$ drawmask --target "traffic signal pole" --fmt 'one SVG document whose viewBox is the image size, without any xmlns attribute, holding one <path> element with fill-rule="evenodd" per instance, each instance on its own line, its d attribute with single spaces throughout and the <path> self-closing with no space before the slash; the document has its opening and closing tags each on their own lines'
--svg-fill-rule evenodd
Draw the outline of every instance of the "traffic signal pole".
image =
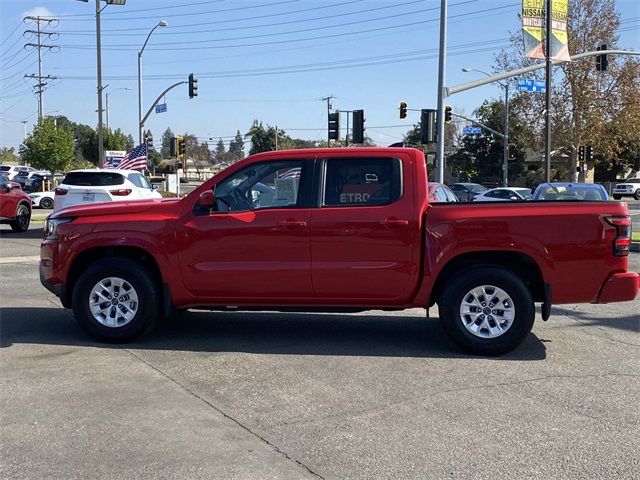
<svg viewBox="0 0 640 480">
<path fill-rule="evenodd" d="M 153 103 L 150 108 L 147 112 L 145 116 L 141 120 L 139 126 L 140 131 L 142 131 L 146 120 L 149 116 L 155 107 L 166 93 L 172 89 L 180 85 L 189 83 L 186 81 L 182 81 L 174 84 L 169 87 L 162 92 Z"/>
<path fill-rule="evenodd" d="M 445 86 L 446 50 L 447 22 L 447 0 L 441 0 L 440 19 L 440 34 L 439 59 L 437 113 L 436 121 L 437 121 L 436 131 L 437 139 L 436 162 L 436 178 L 439 183 L 444 183 L 444 108 Z"/>
</svg>

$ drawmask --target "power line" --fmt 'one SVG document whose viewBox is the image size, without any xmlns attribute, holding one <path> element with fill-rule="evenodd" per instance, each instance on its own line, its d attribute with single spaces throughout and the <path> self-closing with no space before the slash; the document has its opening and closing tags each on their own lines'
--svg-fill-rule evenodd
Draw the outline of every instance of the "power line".
<svg viewBox="0 0 640 480">
<path fill-rule="evenodd" d="M 38 74 L 27 74 L 23 76 L 26 78 L 38 79 L 38 83 L 35 86 L 38 97 L 39 114 L 38 119 L 40 120 L 43 115 L 43 96 L 45 88 L 47 84 L 46 80 L 55 80 L 57 77 L 42 74 L 42 49 L 47 49 L 50 51 L 58 47 L 42 43 L 42 36 L 50 39 L 58 34 L 54 32 L 47 32 L 41 28 L 41 23 L 45 23 L 48 28 L 58 20 L 36 16 L 26 16 L 23 21 L 30 21 L 36 24 L 38 30 L 28 30 L 24 33 L 29 33 L 38 38 L 36 43 L 29 43 L 25 44 L 25 48 L 30 47 L 37 49 L 38 59 Z"/>
<path fill-rule="evenodd" d="M 385 31 L 430 23 L 439 21 L 439 18 L 434 18 L 421 21 L 404 23 L 400 25 L 395 25 L 362 30 L 303 38 L 239 44 L 233 45 L 228 44 L 202 47 L 193 47 L 189 50 L 200 50 L 230 48 L 251 47 L 267 45 L 278 45 L 296 42 L 303 42 L 320 39 L 332 38 L 349 36 L 372 32 Z M 475 14 L 488 12 L 498 10 L 502 10 L 506 7 L 502 6 L 455 15 L 452 15 L 448 18 L 455 18 Z M 105 47 L 105 49 L 117 51 L 124 51 L 133 49 L 123 47 L 132 47 L 136 48 L 138 46 L 122 44 L 114 47 Z M 181 47 L 177 48 L 151 48 L 151 50 L 158 51 L 181 51 L 185 49 Z M 84 49 L 93 48 L 87 46 L 61 45 L 61 47 L 75 49 Z M 282 32 L 280 35 L 305 32 L 310 29 L 298 30 L 291 32 Z M 216 41 L 226 41 L 221 39 L 216 40 L 196 41 L 186 42 L 188 44 Z M 155 45 L 172 45 L 181 44 L 185 42 L 168 42 Z M 233 39 L 225 39 L 228 41 L 242 38 L 244 37 L 238 37 Z M 271 36 L 275 34 L 265 34 L 259 36 Z M 520 4 L 511 4 L 508 6 L 514 6 Z M 353 23 L 340 25 L 347 26 Z M 322 28 L 333 28 L 331 26 Z"/>
<path fill-rule="evenodd" d="M 220 28 L 201 30 L 191 30 L 184 32 L 176 32 L 172 30 L 186 27 L 191 25 L 182 25 L 172 26 L 170 31 L 165 32 L 163 35 L 187 35 L 203 33 L 242 30 L 271 27 L 285 25 L 294 23 L 297 24 L 329 19 L 338 17 L 342 18 L 347 16 L 358 15 L 375 11 L 391 9 L 400 6 L 406 6 L 417 3 L 423 3 L 423 0 L 414 0 L 409 2 L 405 2 L 373 8 L 351 12 L 341 13 L 312 18 L 299 19 L 273 23 L 225 28 Z M 142 36 L 147 35 L 144 33 L 105 33 L 104 36 Z M 62 32 L 71 35 L 92 35 L 95 33 L 88 31 Z M 116 30 L 105 30 L 105 32 L 131 32 L 131 29 L 118 29 Z M 406 16 L 417 12 L 406 12 Z M 469 0 L 461 3 L 468 3 L 475 0 Z M 316 7 L 312 10 L 317 10 L 324 7 Z M 427 9 L 428 10 L 435 10 L 440 7 Z M 282 14 L 276 14 L 276 16 L 282 16 Z M 222 21 L 221 23 L 225 23 L 228 21 Z M 354 2 L 345 2 L 349 4 Z"/>
</svg>

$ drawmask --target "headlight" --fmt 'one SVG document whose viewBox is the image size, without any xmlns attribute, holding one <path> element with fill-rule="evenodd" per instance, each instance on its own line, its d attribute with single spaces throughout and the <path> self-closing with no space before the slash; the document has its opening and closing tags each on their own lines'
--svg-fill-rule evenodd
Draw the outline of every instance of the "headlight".
<svg viewBox="0 0 640 480">
<path fill-rule="evenodd" d="M 73 218 L 65 218 L 51 219 L 47 218 L 45 222 L 44 233 L 44 239 L 54 240 L 58 239 L 58 234 L 57 227 L 62 224 L 70 222 Z"/>
</svg>

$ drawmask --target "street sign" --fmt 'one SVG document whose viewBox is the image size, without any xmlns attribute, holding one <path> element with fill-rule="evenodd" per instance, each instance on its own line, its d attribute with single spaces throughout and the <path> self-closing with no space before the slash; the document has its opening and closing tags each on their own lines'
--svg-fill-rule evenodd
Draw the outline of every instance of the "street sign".
<svg viewBox="0 0 640 480">
<path fill-rule="evenodd" d="M 467 126 L 463 127 L 463 133 L 466 134 L 478 135 L 482 133 L 482 128 L 480 127 Z"/>
<path fill-rule="evenodd" d="M 163 104 L 157 104 L 155 108 L 155 113 L 162 113 L 167 111 L 167 104 L 165 103 Z"/>
<path fill-rule="evenodd" d="M 524 91 L 546 93 L 546 84 L 545 80 L 526 79 L 528 80 L 518 80 L 517 87 L 517 91 Z"/>
</svg>

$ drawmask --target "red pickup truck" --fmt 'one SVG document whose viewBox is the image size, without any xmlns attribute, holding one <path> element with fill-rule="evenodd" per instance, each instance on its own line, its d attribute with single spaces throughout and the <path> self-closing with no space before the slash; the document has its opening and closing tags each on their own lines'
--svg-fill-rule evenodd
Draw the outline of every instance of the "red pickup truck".
<svg viewBox="0 0 640 480">
<path fill-rule="evenodd" d="M 40 263 L 41 282 L 72 310 L 81 327 L 100 341 L 126 342 L 147 331 L 158 318 L 187 308 L 323 311 L 399 310 L 416 307 L 427 308 L 437 303 L 445 330 L 462 349 L 481 354 L 501 354 L 518 346 L 532 329 L 536 302 L 542 303 L 542 319 L 548 319 L 552 304 L 589 302 L 600 303 L 634 300 L 639 290 L 639 274 L 627 271 L 631 224 L 626 204 L 619 202 L 524 202 L 455 204 L 430 204 L 428 200 L 427 173 L 423 152 L 406 148 L 280 150 L 251 156 L 221 172 L 184 198 L 75 206 L 52 214 L 46 223 Z"/>
</svg>

